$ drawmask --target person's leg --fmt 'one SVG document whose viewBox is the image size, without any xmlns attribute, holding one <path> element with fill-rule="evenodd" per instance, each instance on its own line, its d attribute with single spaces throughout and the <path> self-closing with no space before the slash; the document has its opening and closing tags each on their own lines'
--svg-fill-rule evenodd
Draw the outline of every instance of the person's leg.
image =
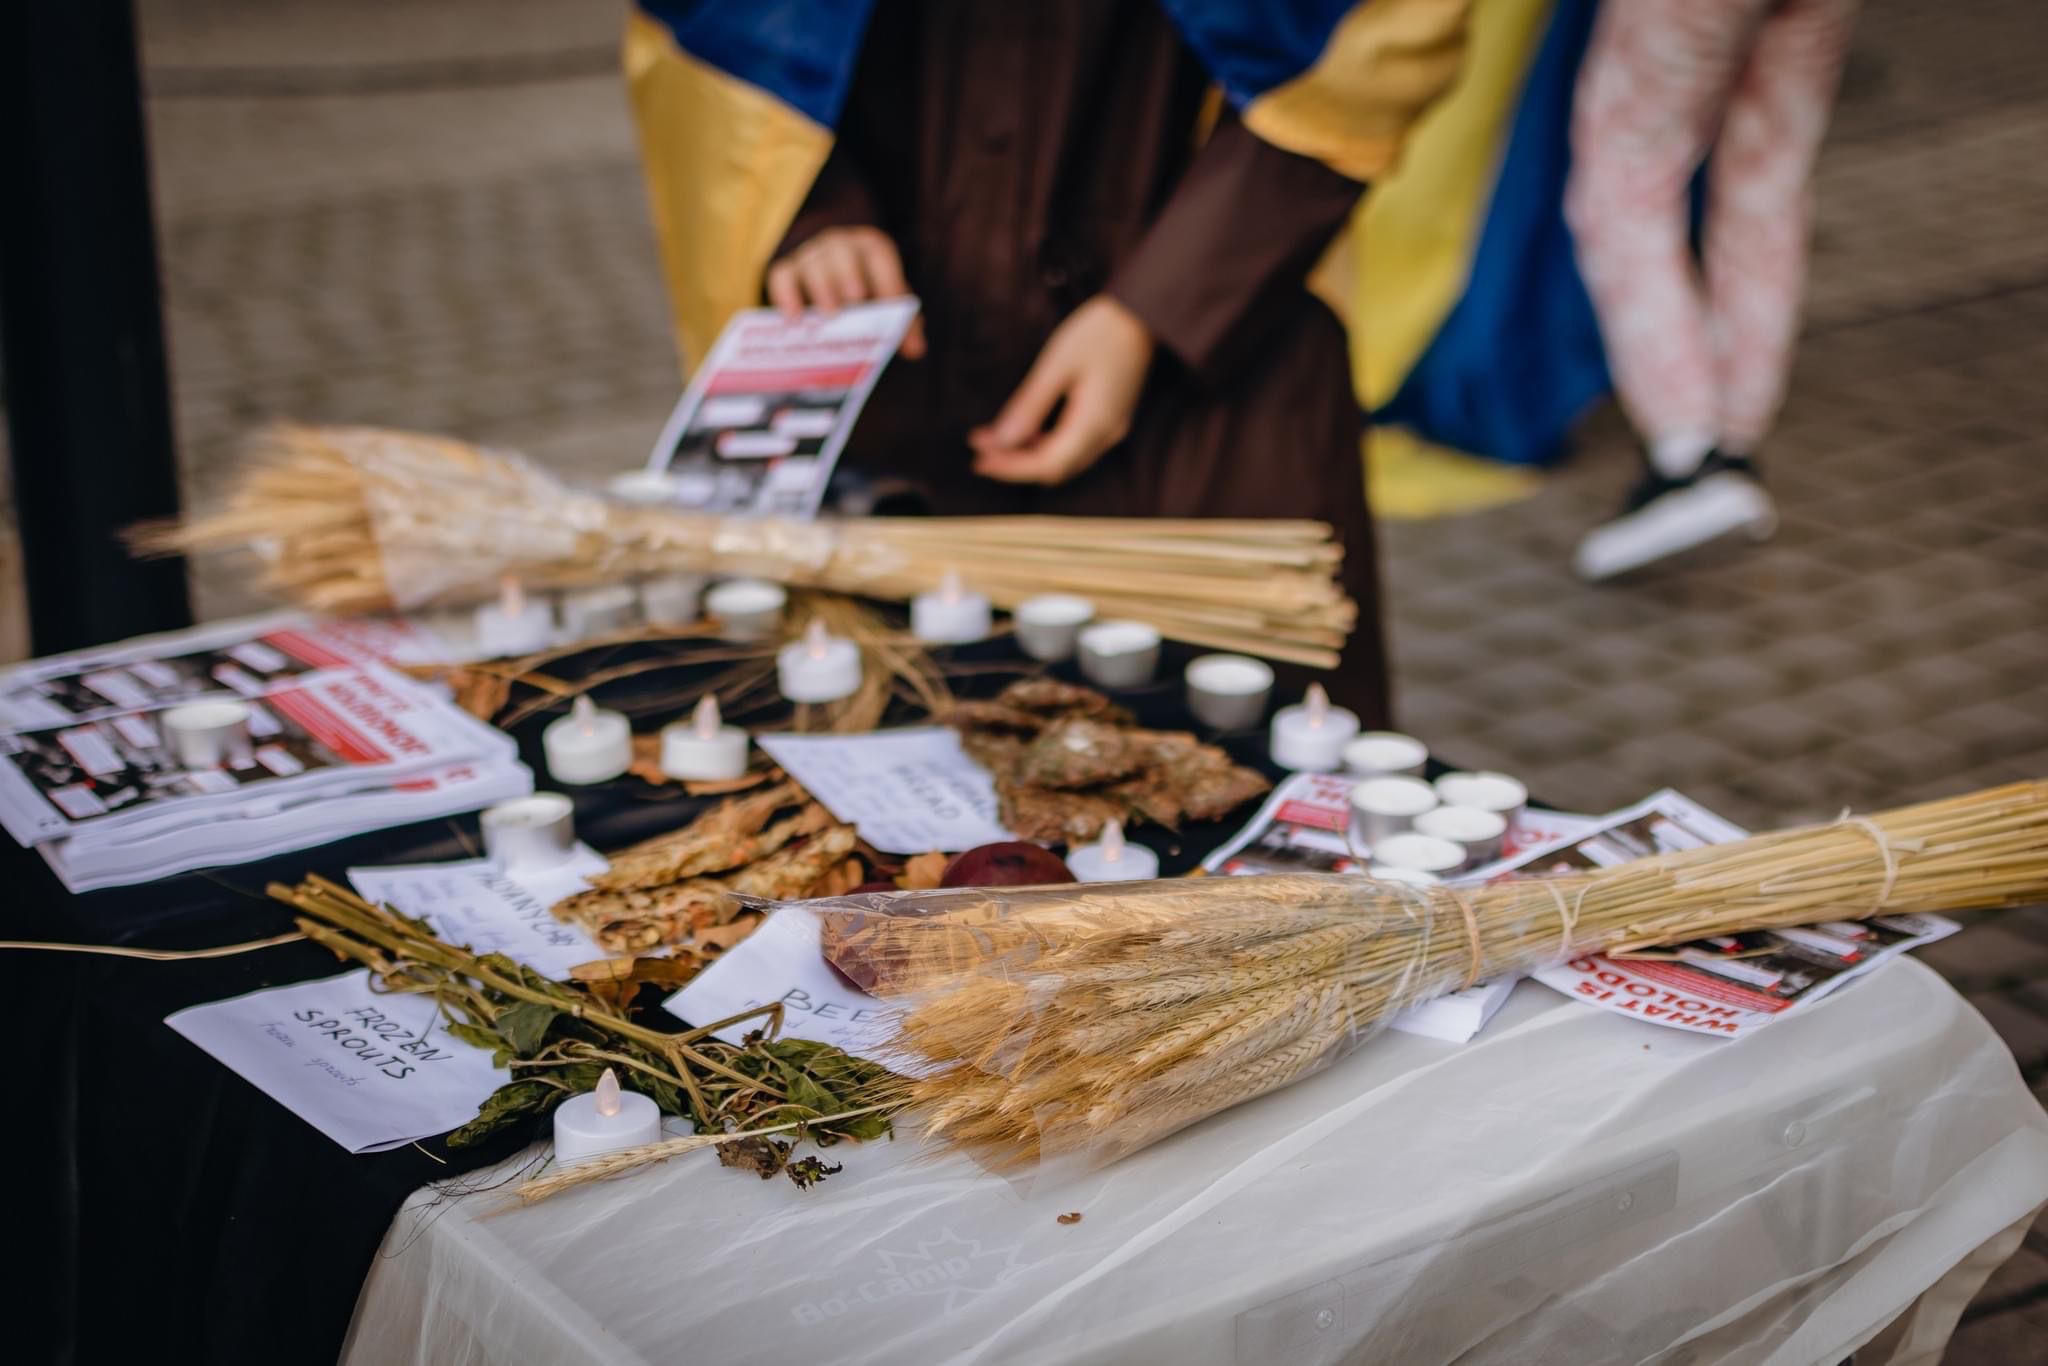
<svg viewBox="0 0 2048 1366">
<path fill-rule="evenodd" d="M 1826 130 L 1859 0 L 1787 0 L 1765 19 L 1733 92 L 1711 160 L 1704 256 L 1719 402 L 1718 423 L 1723 451 L 1748 456 L 1768 431 L 1784 398 L 1803 301 L 1811 210 L 1811 174 Z"/>
<path fill-rule="evenodd" d="M 1727 92 L 1740 69 L 1753 17 L 1767 0 L 1605 0 L 1579 77 L 1572 118 L 1572 166 L 1564 205 L 1582 275 L 1593 301 L 1618 397 L 1659 469 L 1673 477 L 1687 475 L 1714 444 L 1719 406 L 1706 308 L 1690 239 L 1688 187 L 1710 143 Z"/>
<path fill-rule="evenodd" d="M 1705 157 L 1771 0 L 1606 0 L 1579 80 L 1573 126 L 1574 163 L 1565 206 L 1621 403 L 1644 442 L 1649 468 L 1617 517 L 1586 535 L 1574 554 L 1575 569 L 1590 580 L 1608 577 L 1745 527 L 1760 533 L 1775 522 L 1770 501 L 1744 465 L 1731 466 L 1719 452 L 1721 403 L 1713 330 L 1690 234 L 1690 183 Z"/>
</svg>

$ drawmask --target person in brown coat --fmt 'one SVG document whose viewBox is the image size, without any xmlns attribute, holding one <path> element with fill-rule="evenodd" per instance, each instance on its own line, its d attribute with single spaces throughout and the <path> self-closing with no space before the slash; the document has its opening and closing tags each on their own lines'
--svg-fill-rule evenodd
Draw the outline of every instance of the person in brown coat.
<svg viewBox="0 0 2048 1366">
<path fill-rule="evenodd" d="M 1318 160 L 1264 141 L 1211 99 L 1208 73 L 1154 0 L 877 0 L 830 155 L 765 274 L 769 302 L 790 313 L 915 292 L 923 315 L 879 385 L 841 460 L 844 467 L 914 480 L 935 512 L 1317 518 L 1333 524 L 1344 544 L 1343 581 L 1361 614 L 1329 691 L 1372 725 L 1387 723 L 1389 697 L 1372 523 L 1366 506 L 1356 404 L 1343 325 L 1307 288 L 1307 275 L 1349 218 L 1366 186 Z"/>
</svg>

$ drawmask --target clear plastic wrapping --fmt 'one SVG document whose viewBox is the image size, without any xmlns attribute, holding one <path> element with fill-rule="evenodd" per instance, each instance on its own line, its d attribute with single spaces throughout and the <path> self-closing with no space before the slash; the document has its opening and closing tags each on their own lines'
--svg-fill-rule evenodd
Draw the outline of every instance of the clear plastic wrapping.
<svg viewBox="0 0 2048 1366">
<path fill-rule="evenodd" d="M 1401 1009 L 1492 975 L 1557 960 L 1572 943 L 1571 901 L 1543 883 L 1477 894 L 1348 876 L 1305 874 L 1009 889 L 959 889 L 842 899 L 822 905 L 825 954 L 849 978 L 900 1007 L 897 1066 L 916 1075 L 928 1131 L 958 1141 L 998 1168 L 1072 1156 L 1090 1166 L 1115 1160 L 1204 1117 L 1311 1075 L 1380 1030 Z M 1486 899 L 1483 933 L 1477 896 Z"/>
<path fill-rule="evenodd" d="M 1196 1121 L 1309 1076 L 1383 1028 L 1402 1008 L 1489 978 L 1565 961 L 1580 952 L 1630 949 L 1724 933 L 1905 912 L 2026 904 L 2048 893 L 2048 783 L 2022 785 L 1563 876 L 1500 880 L 1480 887 L 1419 886 L 1332 873 L 904 893 L 820 902 L 827 958 L 856 982 L 900 1006 L 896 1039 L 930 1131 L 1000 1167 L 1023 1167 L 1046 1157 L 1079 1157 L 1086 1166 L 1114 1161 Z"/>
</svg>

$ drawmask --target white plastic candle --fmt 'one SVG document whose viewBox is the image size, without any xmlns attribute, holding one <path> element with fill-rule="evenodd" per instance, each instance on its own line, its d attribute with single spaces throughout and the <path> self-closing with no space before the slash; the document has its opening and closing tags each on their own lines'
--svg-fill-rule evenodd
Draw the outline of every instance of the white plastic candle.
<svg viewBox="0 0 2048 1366">
<path fill-rule="evenodd" d="M 1353 836 L 1369 847 L 1377 859 L 1381 841 L 1410 829 L 1415 818 L 1438 805 L 1438 797 L 1429 784 L 1407 776 L 1386 776 L 1366 780 L 1354 786 L 1349 794 Z"/>
<path fill-rule="evenodd" d="M 1501 814 L 1472 807 L 1445 805 L 1417 816 L 1413 822 L 1415 832 L 1453 841 L 1466 851 L 1466 863 L 1473 866 L 1492 861 L 1502 852 L 1508 822 Z"/>
<path fill-rule="evenodd" d="M 613 1069 L 607 1067 L 592 1092 L 569 1097 L 554 1112 L 555 1161 L 562 1166 L 571 1166 L 622 1150 L 648 1145 L 662 1140 L 659 1106 L 649 1097 L 622 1089 Z"/>
<path fill-rule="evenodd" d="M 723 780 L 741 777 L 748 767 L 749 739 L 746 730 L 723 723 L 716 695 L 706 692 L 688 721 L 676 721 L 663 728 L 661 735 L 661 769 L 667 776 L 680 780 Z"/>
<path fill-rule="evenodd" d="M 629 585 L 615 584 L 564 593 L 561 606 L 563 630 L 568 640 L 579 641 L 620 633 L 633 625 L 638 614 L 639 600 L 636 591 Z"/>
<path fill-rule="evenodd" d="M 992 610 L 988 597 L 966 590 L 956 570 L 947 569 L 938 589 L 918 594 L 911 600 L 912 631 L 918 640 L 934 644 L 957 644 L 978 641 L 988 637 L 992 623 Z"/>
<path fill-rule="evenodd" d="M 862 664 L 858 647 L 850 640 L 829 634 L 822 619 L 812 618 L 801 639 L 782 648 L 777 655 L 778 684 L 785 697 L 797 703 L 828 703 L 854 694 L 862 683 Z"/>
<path fill-rule="evenodd" d="M 1198 657 L 1188 664 L 1184 674 L 1189 709 L 1201 722 L 1217 730 L 1235 730 L 1256 725 L 1263 715 L 1275 677 L 1269 664 L 1244 655 L 1212 654 Z"/>
<path fill-rule="evenodd" d="M 1392 835 L 1374 844 L 1372 852 L 1375 865 L 1423 872 L 1440 876 L 1453 872 L 1465 863 L 1465 853 L 1461 846 L 1451 841 L 1418 833 L 1410 832 Z"/>
<path fill-rule="evenodd" d="M 555 641 L 555 630 L 552 612 L 545 598 L 528 597 L 516 577 L 507 576 L 502 580 L 499 600 L 476 608 L 474 619 L 478 647 L 488 657 L 499 658 L 529 654 L 546 649 Z"/>
<path fill-rule="evenodd" d="M 642 614 L 650 625 L 663 628 L 673 628 L 687 625 L 697 620 L 706 580 L 703 576 L 678 574 L 649 579 L 640 584 L 639 593 Z"/>
<path fill-rule="evenodd" d="M 575 842 L 572 802 L 560 793 L 539 793 L 494 804 L 480 814 L 479 823 L 486 855 L 499 870 L 508 872 L 547 869 L 561 864 L 573 853 Z"/>
<path fill-rule="evenodd" d="M 1501 815 L 1512 828 L 1528 800 L 1527 789 L 1521 782 L 1506 774 L 1492 771 L 1459 771 L 1442 775 L 1435 781 L 1436 790 L 1444 805 L 1473 807 Z"/>
<path fill-rule="evenodd" d="M 1087 598 L 1069 594 L 1046 594 L 1032 597 L 1018 604 L 1013 614 L 1014 631 L 1021 650 L 1033 658 L 1048 662 L 1064 660 L 1073 654 L 1079 632 L 1095 615 L 1095 605 Z"/>
<path fill-rule="evenodd" d="M 569 714 L 550 723 L 542 732 L 543 748 L 549 774 L 556 782 L 569 785 L 587 785 L 614 779 L 625 772 L 632 761 L 631 729 L 625 716 L 619 712 L 598 708 L 586 694 L 576 697 Z"/>
<path fill-rule="evenodd" d="M 1301 704 L 1281 709 L 1272 719 L 1269 742 L 1271 758 L 1281 767 L 1296 771 L 1329 772 L 1339 768 L 1344 747 L 1357 735 L 1360 722 L 1354 711 L 1332 705 L 1320 683 L 1311 683 Z"/>
<path fill-rule="evenodd" d="M 764 640 L 775 634 L 787 599 L 787 592 L 779 585 L 762 580 L 737 579 L 720 582 L 705 594 L 703 601 L 705 611 L 721 623 L 722 633 L 726 639 L 740 641 Z"/>
<path fill-rule="evenodd" d="M 607 483 L 607 491 L 616 499 L 637 505 L 654 506 L 673 504 L 680 502 L 677 477 L 663 470 L 640 469 L 613 476 Z"/>
<path fill-rule="evenodd" d="M 247 764 L 252 756 L 251 709 L 247 703 L 227 699 L 192 702 L 166 710 L 161 717 L 164 739 L 182 767 L 192 770 Z"/>
<path fill-rule="evenodd" d="M 1364 732 L 1342 750 L 1342 760 L 1346 770 L 1364 777 L 1390 775 L 1420 776 L 1428 759 L 1428 749 L 1422 742 L 1404 734 L 1388 731 Z"/>
<path fill-rule="evenodd" d="M 1156 670 L 1160 654 L 1161 638 L 1158 631 L 1146 623 L 1123 620 L 1112 620 L 1091 624 L 1079 633 L 1077 645 L 1081 670 L 1091 681 L 1104 688 L 1138 688 L 1150 682 Z"/>
<path fill-rule="evenodd" d="M 1098 842 L 1071 848 L 1065 861 L 1076 877 L 1083 882 L 1104 882 L 1152 879 L 1158 875 L 1158 857 L 1150 848 L 1125 841 L 1121 822 L 1111 819 L 1103 827 Z"/>
</svg>

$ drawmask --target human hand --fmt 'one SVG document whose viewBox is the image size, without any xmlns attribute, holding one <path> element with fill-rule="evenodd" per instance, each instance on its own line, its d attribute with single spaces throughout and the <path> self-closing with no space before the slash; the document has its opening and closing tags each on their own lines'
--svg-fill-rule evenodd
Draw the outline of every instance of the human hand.
<svg viewBox="0 0 2048 1366">
<path fill-rule="evenodd" d="M 976 474 L 1007 482 L 1058 485 L 1085 471 L 1128 433 L 1133 412 L 1153 355 L 1154 341 L 1144 324 L 1124 305 L 1106 294 L 1090 298 L 1060 324 L 1046 342 L 1024 380 L 992 422 L 969 433 Z M 1045 424 L 1057 405 L 1058 419 L 1048 431 Z"/>
<path fill-rule="evenodd" d="M 801 243 L 794 251 L 771 265 L 765 279 L 770 304 L 792 319 L 807 306 L 829 313 L 841 307 L 865 301 L 907 296 L 910 292 L 896 243 L 877 227 L 855 226 L 827 228 Z M 914 318 L 899 350 L 906 359 L 921 359 L 927 352 L 921 317 Z"/>
</svg>

